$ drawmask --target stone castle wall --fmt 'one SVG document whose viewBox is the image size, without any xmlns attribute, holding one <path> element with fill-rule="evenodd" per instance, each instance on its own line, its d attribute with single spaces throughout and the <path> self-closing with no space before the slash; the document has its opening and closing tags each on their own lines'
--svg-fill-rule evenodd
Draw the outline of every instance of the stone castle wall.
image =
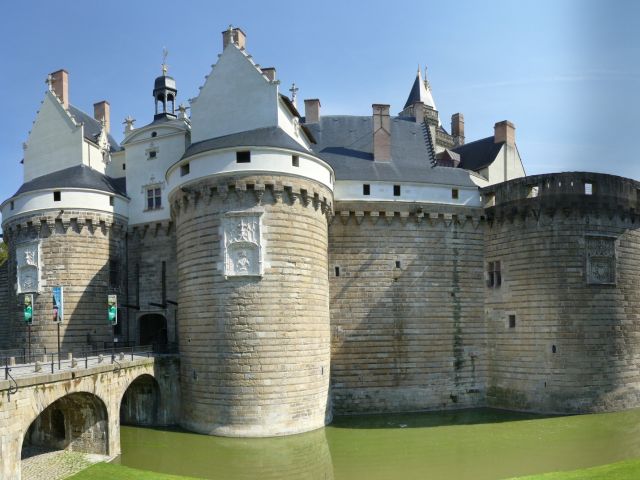
<svg viewBox="0 0 640 480">
<path fill-rule="evenodd" d="M 487 288 L 485 308 L 490 349 L 488 401 L 491 406 L 547 412 L 586 412 L 636 407 L 640 402 L 640 293 L 640 224 L 637 216 L 640 183 L 607 175 L 570 173 L 527 177 L 484 189 L 483 196 L 488 204 L 487 213 L 490 220 L 486 232 L 486 262 L 500 262 L 501 285 Z"/>
<path fill-rule="evenodd" d="M 13 218 L 4 224 L 3 228 L 9 248 L 8 273 L 10 286 L 9 297 L 9 347 L 22 349 L 27 343 L 27 328 L 24 323 L 22 309 L 23 297 L 15 288 L 17 276 L 16 248 L 26 242 L 40 242 L 40 293 L 34 294 L 34 312 L 31 333 L 31 343 L 33 348 L 44 348 L 52 352 L 57 351 L 57 328 L 52 319 L 53 315 L 52 286 L 64 286 L 64 320 L 61 326 L 61 350 L 67 351 L 83 347 L 88 343 L 99 348 L 113 339 L 112 328 L 108 322 L 106 305 L 108 293 L 124 295 L 125 231 L 122 221 L 110 214 L 79 210 L 65 210 L 64 213 L 54 212 L 45 212 Z"/>
<path fill-rule="evenodd" d="M 332 193 L 320 184 L 302 179 L 276 176 L 239 176 L 205 180 L 173 192 L 171 202 L 176 228 L 180 314 L 179 335 L 182 368 L 183 426 L 199 432 L 229 436 L 269 436 L 291 434 L 322 427 L 331 417 L 327 403 L 330 372 L 330 338 L 327 267 L 327 218 L 331 212 Z M 259 272 L 262 250 L 262 276 L 249 276 Z"/>
<path fill-rule="evenodd" d="M 163 262 L 165 263 L 165 278 L 166 300 L 177 302 L 178 284 L 177 280 L 175 227 L 173 222 L 167 221 L 134 226 L 129 228 L 128 243 L 128 304 L 138 306 L 140 310 L 128 309 L 129 323 L 124 329 L 123 334 L 128 341 L 139 343 L 141 319 L 146 314 L 161 314 L 166 320 L 167 338 L 168 342 L 176 342 L 176 317 L 179 313 L 175 305 L 167 303 L 166 309 L 149 303 L 163 304 L 162 282 Z"/>
<path fill-rule="evenodd" d="M 385 412 L 468 407 L 482 405 L 485 399 L 486 355 L 483 310 L 483 240 L 482 209 L 426 205 L 345 203 L 337 203 L 336 214 L 329 231 L 329 267 L 332 340 L 332 395 L 336 413 Z"/>
<path fill-rule="evenodd" d="M 8 268 L 8 261 L 5 261 L 0 267 L 0 349 L 4 349 L 9 348 L 10 329 L 9 331 L 10 324 L 9 318 L 9 291 Z"/>
</svg>

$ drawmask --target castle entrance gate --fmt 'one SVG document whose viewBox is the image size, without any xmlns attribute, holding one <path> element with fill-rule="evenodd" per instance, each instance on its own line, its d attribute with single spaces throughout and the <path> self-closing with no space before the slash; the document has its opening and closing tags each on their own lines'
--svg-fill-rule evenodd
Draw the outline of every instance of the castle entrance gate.
<svg viewBox="0 0 640 480">
<path fill-rule="evenodd" d="M 164 315 L 154 313 L 152 314 L 144 314 L 139 319 L 139 339 L 140 345 L 149 345 L 153 344 L 162 345 L 166 345 L 168 340 L 167 331 L 167 321 Z"/>
</svg>

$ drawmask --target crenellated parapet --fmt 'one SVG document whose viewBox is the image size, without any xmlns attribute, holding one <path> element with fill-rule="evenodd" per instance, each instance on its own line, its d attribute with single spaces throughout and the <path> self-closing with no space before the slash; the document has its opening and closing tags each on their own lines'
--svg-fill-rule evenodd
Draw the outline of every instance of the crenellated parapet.
<svg viewBox="0 0 640 480">
<path fill-rule="evenodd" d="M 452 207 L 433 205 L 412 205 L 404 208 L 398 204 L 365 204 L 340 202 L 337 206 L 335 213 L 331 220 L 331 223 L 339 222 L 343 225 L 353 224 L 360 225 L 370 225 L 385 224 L 390 226 L 396 224 L 404 226 L 408 224 L 414 224 L 434 227 L 438 226 L 453 227 L 451 226 L 462 227 L 472 225 L 475 230 L 486 220 L 482 210 L 477 208 Z"/>
<path fill-rule="evenodd" d="M 319 211 L 330 220 L 333 212 L 331 192 L 326 188 L 314 182 L 286 177 L 262 176 L 250 176 L 239 179 L 221 179 L 217 181 L 206 180 L 183 187 L 174 192 L 171 197 L 171 215 L 175 218 L 195 208 L 200 204 L 208 206 L 215 200 L 220 201 L 249 199 L 259 206 L 269 203 L 293 206 L 298 205 Z"/>
<path fill-rule="evenodd" d="M 74 234 L 94 236 L 98 235 L 103 236 L 114 235 L 118 238 L 124 238 L 127 230 L 126 219 L 116 215 L 100 212 L 76 210 L 63 212 L 57 211 L 34 212 L 12 218 L 3 224 L 3 230 L 7 243 L 11 244 L 17 242 L 38 238 L 46 238 L 52 235 Z"/>
<path fill-rule="evenodd" d="M 617 217 L 635 222 L 640 212 L 640 182 L 625 178 L 611 175 L 586 172 L 565 172 L 567 173 L 548 174 L 525 177 L 486 187 L 481 190 L 482 198 L 488 220 L 511 221 L 518 218 L 525 220 L 529 218 L 538 219 L 542 216 L 551 217 L 561 214 L 565 217 L 571 216 L 592 217 Z"/>
</svg>

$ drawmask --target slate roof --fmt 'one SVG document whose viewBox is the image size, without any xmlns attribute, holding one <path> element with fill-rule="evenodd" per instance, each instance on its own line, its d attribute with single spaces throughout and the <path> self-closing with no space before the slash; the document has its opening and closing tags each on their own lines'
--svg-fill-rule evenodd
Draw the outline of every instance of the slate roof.
<svg viewBox="0 0 640 480">
<path fill-rule="evenodd" d="M 126 196 L 125 179 L 112 179 L 83 164 L 81 164 L 38 177 L 24 183 L 13 196 L 38 190 L 49 189 L 80 188 L 89 189 Z"/>
<path fill-rule="evenodd" d="M 206 140 L 192 144 L 187 149 L 182 158 L 186 158 L 207 151 L 225 148 L 238 147 L 245 147 L 256 146 L 282 148 L 301 152 L 302 153 L 309 153 L 305 148 L 293 139 L 279 127 L 266 127 L 227 135 Z"/>
<path fill-rule="evenodd" d="M 75 118 L 76 122 L 84 124 L 84 137 L 88 140 L 96 143 L 102 129 L 102 126 L 100 122 L 76 107 L 70 104 L 67 111 Z M 112 151 L 116 151 L 121 150 L 121 148 L 115 139 L 109 134 L 108 137 L 109 143 Z"/>
<path fill-rule="evenodd" d="M 476 171 L 483 169 L 493 162 L 498 154 L 504 143 L 494 143 L 494 137 L 493 136 L 468 143 L 452 149 L 451 150 L 459 154 L 461 158 L 460 168 Z"/>
<path fill-rule="evenodd" d="M 418 70 L 414 83 L 411 90 L 404 107 L 405 109 L 410 106 L 418 102 L 422 102 L 426 105 L 431 107 L 435 109 L 435 104 L 433 98 L 431 94 L 427 89 L 422 79 L 420 71 Z"/>
<path fill-rule="evenodd" d="M 464 186 L 475 186 L 470 177 L 470 172 L 455 168 L 432 166 L 433 150 L 429 143 L 424 124 L 418 124 L 403 117 L 392 117 L 391 122 L 391 162 L 373 162 L 373 128 L 371 116 L 323 116 L 318 123 L 306 124 L 318 142 L 313 147 L 314 153 L 332 166 L 335 172 L 337 180 L 420 182 Z"/>
</svg>

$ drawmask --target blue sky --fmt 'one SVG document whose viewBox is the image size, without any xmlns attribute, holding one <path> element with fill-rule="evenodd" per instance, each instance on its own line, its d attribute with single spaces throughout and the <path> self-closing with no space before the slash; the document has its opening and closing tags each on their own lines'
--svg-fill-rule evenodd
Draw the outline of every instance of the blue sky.
<svg viewBox="0 0 640 480">
<path fill-rule="evenodd" d="M 455 1 L 319 1 L 315 2 L 285 1 L 107 1 L 57 2 L 33 0 L 5 4 L 0 39 L 2 70 L 0 81 L 4 112 L 0 119 L 1 200 L 10 196 L 22 183 L 22 147 L 43 96 L 46 74 L 63 67 L 70 72 L 70 99 L 74 105 L 92 114 L 92 103 L 106 98 L 112 105 L 112 133 L 121 141 L 123 118 L 131 113 L 139 126 L 150 121 L 153 113 L 152 85 L 160 70 L 162 47 L 169 48 L 170 74 L 177 79 L 179 102 L 195 96 L 221 49 L 221 32 L 231 23 L 247 32 L 247 50 L 261 66 L 276 66 L 284 94 L 293 80 L 300 87 L 299 98 L 321 98 L 323 114 L 370 114 L 372 103 L 391 103 L 393 113 L 401 111 L 419 65 L 427 65 L 434 96 L 444 125 L 448 128 L 451 114 L 460 111 L 465 115 L 467 141 L 492 135 L 494 122 L 509 119 L 516 124 L 517 143 L 528 174 L 586 169 L 640 179 L 640 167 L 635 140 L 640 120 L 640 2 L 620 0 Z"/>
</svg>

